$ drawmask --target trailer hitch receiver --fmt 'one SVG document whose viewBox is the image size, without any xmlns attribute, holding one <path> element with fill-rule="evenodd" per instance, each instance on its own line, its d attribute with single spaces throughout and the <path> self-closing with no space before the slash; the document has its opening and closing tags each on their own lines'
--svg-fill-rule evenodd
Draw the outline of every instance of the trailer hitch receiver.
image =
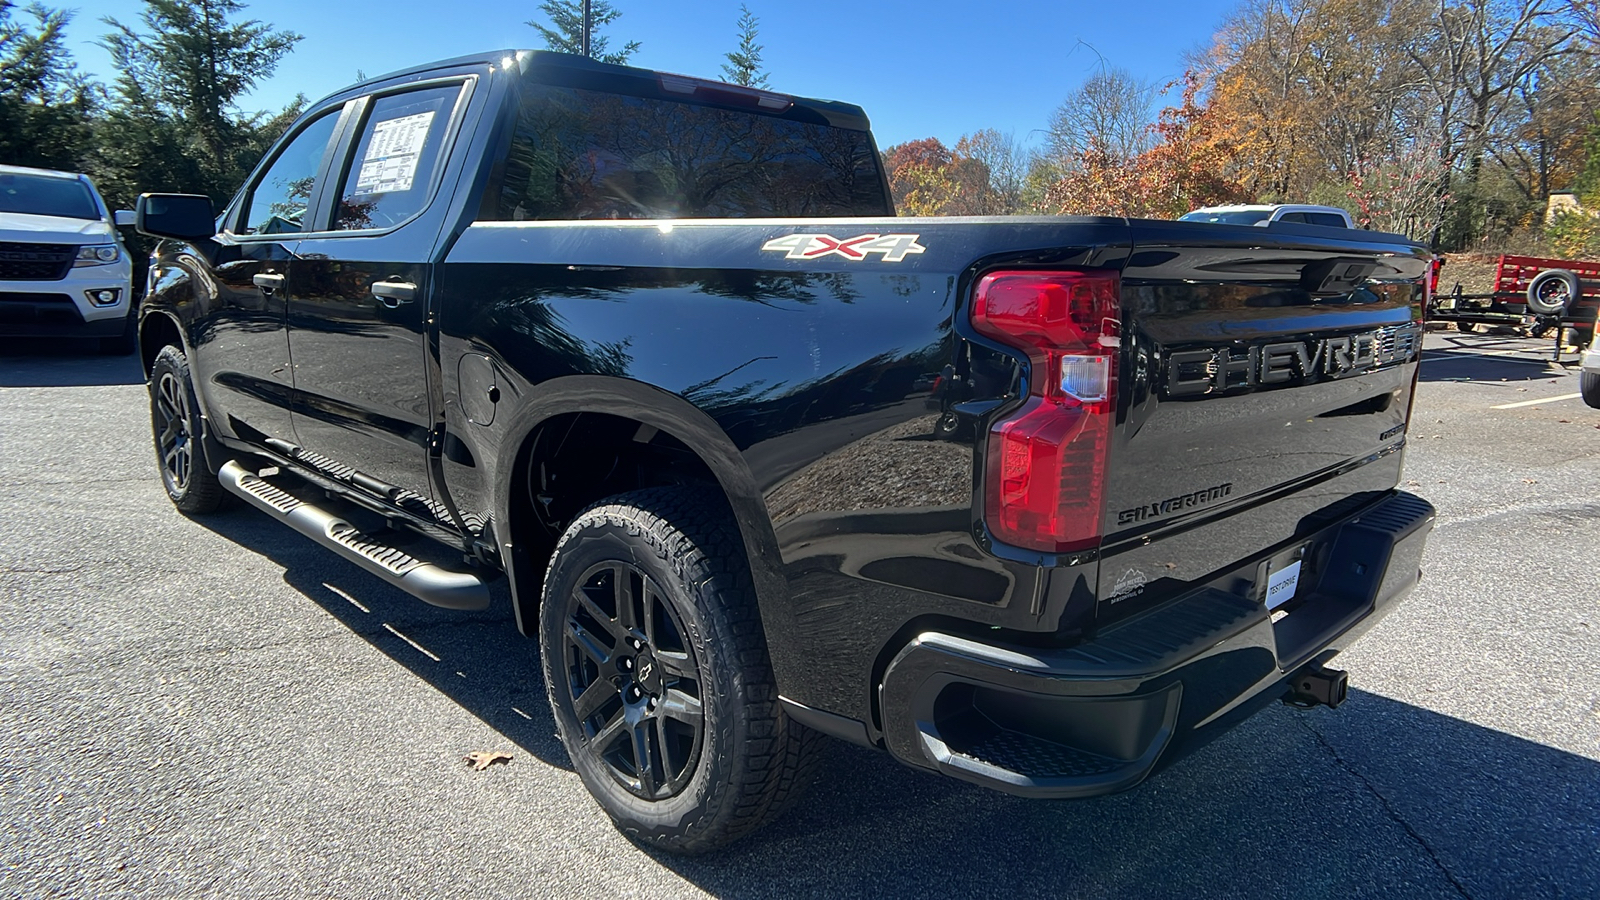
<svg viewBox="0 0 1600 900">
<path fill-rule="evenodd" d="M 1346 699 L 1348 688 L 1348 672 L 1341 670 L 1325 668 L 1319 665 L 1314 665 L 1302 671 L 1292 679 L 1289 692 L 1283 701 L 1299 708 L 1311 708 L 1320 705 L 1335 709 Z"/>
</svg>

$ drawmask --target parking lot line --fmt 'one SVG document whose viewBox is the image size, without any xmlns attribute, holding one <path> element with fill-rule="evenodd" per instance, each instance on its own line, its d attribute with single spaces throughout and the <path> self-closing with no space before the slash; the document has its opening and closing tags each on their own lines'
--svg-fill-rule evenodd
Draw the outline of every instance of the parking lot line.
<svg viewBox="0 0 1600 900">
<path fill-rule="evenodd" d="M 1532 406 L 1574 399 L 1581 397 L 1581 393 L 1572 393 L 1552 397 L 1529 400 L 1492 406 L 1491 409 L 1498 410 Z"/>
</svg>

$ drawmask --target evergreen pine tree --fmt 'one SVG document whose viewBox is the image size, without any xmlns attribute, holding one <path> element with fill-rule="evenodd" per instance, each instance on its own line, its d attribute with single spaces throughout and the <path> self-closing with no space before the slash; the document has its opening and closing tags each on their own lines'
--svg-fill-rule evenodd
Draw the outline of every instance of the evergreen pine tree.
<svg viewBox="0 0 1600 900">
<path fill-rule="evenodd" d="M 762 68 L 762 54 L 763 46 L 757 43 L 759 20 L 741 3 L 741 15 L 738 21 L 739 41 L 738 50 L 725 54 L 728 61 L 722 68 L 730 83 L 757 88 L 769 87 L 767 74 Z"/>
<path fill-rule="evenodd" d="M 582 0 L 544 0 L 539 7 L 548 19 L 550 27 L 534 19 L 527 23 L 538 31 L 550 50 L 578 55 L 582 54 L 583 34 Z M 613 8 L 609 0 L 591 0 L 590 57 L 598 61 L 624 66 L 641 45 L 640 41 L 628 41 L 619 52 L 607 53 L 609 39 L 598 32 L 621 16 L 621 12 Z"/>
<path fill-rule="evenodd" d="M 302 36 L 254 20 L 234 21 L 245 6 L 236 0 L 143 0 L 142 31 L 111 18 L 103 20 L 114 29 L 100 43 L 109 51 L 118 74 L 110 94 L 115 103 L 99 125 L 97 166 L 103 190 L 124 202 L 144 190 L 180 190 L 207 194 L 220 203 L 229 198 L 265 151 L 299 113 L 303 98 L 277 114 L 243 113 L 236 104 L 253 86 L 269 77 Z"/>
<path fill-rule="evenodd" d="M 0 163 L 72 170 L 80 169 L 91 142 L 90 115 L 93 107 L 90 83 L 78 72 L 65 45 L 64 29 L 71 19 L 71 12 L 49 9 L 36 4 L 27 8 L 32 24 L 13 17 L 16 4 L 10 0 L 0 0 Z"/>
</svg>

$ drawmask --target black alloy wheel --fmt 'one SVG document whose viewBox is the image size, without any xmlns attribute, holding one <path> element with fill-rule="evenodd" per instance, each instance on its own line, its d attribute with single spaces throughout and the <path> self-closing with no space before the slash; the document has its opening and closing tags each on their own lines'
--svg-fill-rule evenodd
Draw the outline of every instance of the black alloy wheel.
<svg viewBox="0 0 1600 900">
<path fill-rule="evenodd" d="M 568 523 L 555 548 L 543 584 L 538 633 L 545 681 L 558 733 L 585 787 L 624 833 L 645 845 L 680 853 L 701 853 L 727 845 L 777 817 L 799 797 L 819 764 L 821 735 L 789 719 L 780 703 L 744 543 L 725 499 L 711 487 L 683 486 L 644 489 L 617 495 L 589 506 Z"/>
<path fill-rule="evenodd" d="M 568 594 L 563 641 L 563 683 L 583 736 L 583 750 L 631 794 L 645 800 L 660 800 L 681 792 L 693 774 L 703 740 L 705 721 L 697 663 L 680 617 L 654 580 L 634 564 L 611 560 L 591 567 Z"/>
<path fill-rule="evenodd" d="M 180 511 L 190 514 L 204 514 L 218 510 L 226 504 L 228 495 L 218 480 L 205 455 L 197 400 L 192 387 L 186 357 L 180 348 L 169 345 L 159 351 L 149 374 L 150 403 L 152 430 L 158 466 L 167 495 Z"/>
<path fill-rule="evenodd" d="M 174 372 L 169 371 L 161 373 L 153 387 L 152 407 L 153 427 L 161 469 L 169 494 L 177 495 L 187 490 L 193 468 L 193 439 L 188 426 L 190 415 L 187 393 Z"/>
</svg>

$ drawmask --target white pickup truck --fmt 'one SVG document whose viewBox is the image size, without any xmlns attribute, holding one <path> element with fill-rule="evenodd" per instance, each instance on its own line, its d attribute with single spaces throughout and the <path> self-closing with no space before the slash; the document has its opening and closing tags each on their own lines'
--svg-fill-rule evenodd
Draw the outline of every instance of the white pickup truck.
<svg viewBox="0 0 1600 900">
<path fill-rule="evenodd" d="M 0 164 L 0 337 L 98 337 L 103 352 L 129 354 L 135 348 L 136 328 L 131 260 L 116 227 L 118 222 L 86 175 Z"/>
<path fill-rule="evenodd" d="M 1179 221 L 1202 222 L 1220 224 L 1266 226 L 1272 223 L 1281 222 L 1343 228 L 1356 228 L 1353 219 L 1347 211 L 1336 207 L 1298 204 L 1254 204 L 1209 207 L 1195 210 L 1179 217 Z"/>
</svg>

